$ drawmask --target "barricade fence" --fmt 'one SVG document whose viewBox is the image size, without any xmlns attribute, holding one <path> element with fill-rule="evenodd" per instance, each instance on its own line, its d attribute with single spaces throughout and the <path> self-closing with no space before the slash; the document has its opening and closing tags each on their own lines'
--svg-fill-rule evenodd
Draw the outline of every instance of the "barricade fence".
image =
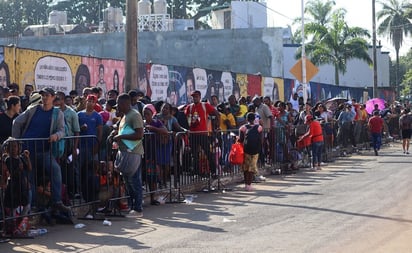
<svg viewBox="0 0 412 253">
<path fill-rule="evenodd" d="M 12 236 L 24 236 L 26 231 L 22 231 L 22 225 L 27 226 L 25 217 L 39 215 L 48 223 L 55 219 L 62 223 L 71 223 L 72 213 L 69 207 L 88 205 L 99 202 L 100 183 L 98 178 L 106 173 L 100 161 L 96 136 L 76 136 L 72 137 L 65 137 L 54 143 L 50 143 L 48 138 L 9 139 L 3 143 L 2 149 L 0 189 L 1 193 L 0 224 L 2 235 Z"/>
<path fill-rule="evenodd" d="M 51 216 L 63 217 L 71 215 L 54 208 L 54 204 L 59 203 L 73 207 L 88 205 L 92 207 L 90 211 L 92 217 L 98 212 L 115 215 L 128 208 L 128 194 L 123 182 L 121 173 L 113 166 L 118 147 L 108 140 L 99 144 L 95 136 L 74 136 L 62 138 L 63 144 L 51 145 L 47 139 L 32 138 L 6 141 L 2 146 L 0 189 L 1 211 L 0 225 L 4 234 L 13 234 L 24 216 L 39 215 L 49 220 Z M 238 128 L 225 131 L 201 132 L 183 132 L 163 134 L 145 133 L 143 139 L 144 153 L 141 166 L 142 172 L 143 194 L 151 197 L 151 203 L 168 202 L 181 202 L 184 198 L 182 193 L 185 188 L 206 185 L 208 190 L 217 188 L 222 189 L 221 180 L 228 177 L 242 176 L 242 166 L 229 164 L 229 153 L 238 136 Z M 310 142 L 298 141 L 300 136 L 307 131 L 307 125 L 291 125 L 284 127 L 276 126 L 263 132 L 264 138 L 259 156 L 258 165 L 259 169 L 270 169 L 272 173 L 286 174 L 302 167 L 310 166 Z M 350 135 L 343 126 L 338 128 L 335 122 L 322 123 L 324 139 L 323 161 L 332 161 L 343 150 L 351 149 L 350 142 L 368 147 L 370 142 L 367 124 L 354 125 L 359 133 Z M 64 145 L 63 151 L 57 149 L 59 145 Z"/>
</svg>

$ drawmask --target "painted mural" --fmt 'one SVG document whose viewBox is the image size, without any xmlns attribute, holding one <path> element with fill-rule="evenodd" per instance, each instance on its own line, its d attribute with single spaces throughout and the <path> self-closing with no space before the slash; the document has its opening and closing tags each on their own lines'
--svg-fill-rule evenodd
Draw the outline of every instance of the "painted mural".
<svg viewBox="0 0 412 253">
<path fill-rule="evenodd" d="M 303 97 L 303 86 L 296 80 L 239 73 L 225 72 L 200 68 L 169 66 L 158 64 L 149 64 L 139 63 L 138 89 L 144 93 L 154 101 L 164 100 L 176 106 L 192 102 L 190 94 L 195 90 L 200 90 L 203 99 L 210 99 L 211 95 L 216 95 L 220 102 L 225 102 L 232 93 L 237 99 L 241 97 L 268 96 L 274 101 L 289 101 L 294 92 Z M 37 90 L 47 86 L 67 94 L 72 90 L 76 90 L 80 95 L 84 87 L 93 86 L 101 87 L 104 93 L 112 89 L 124 92 L 126 86 L 124 81 L 125 69 L 124 61 L 111 59 L 60 54 L 50 52 L 9 47 L 0 48 L 0 87 L 6 87 L 12 83 L 17 83 L 20 87 L 20 94 L 24 85 L 28 83 L 33 84 Z M 346 87 L 310 82 L 307 87 L 307 96 L 313 102 L 320 101 L 335 97 L 354 98 L 358 101 L 362 102 L 372 93 L 372 89 Z M 391 90 L 380 90 L 380 97 L 387 99 L 392 97 Z"/>
</svg>

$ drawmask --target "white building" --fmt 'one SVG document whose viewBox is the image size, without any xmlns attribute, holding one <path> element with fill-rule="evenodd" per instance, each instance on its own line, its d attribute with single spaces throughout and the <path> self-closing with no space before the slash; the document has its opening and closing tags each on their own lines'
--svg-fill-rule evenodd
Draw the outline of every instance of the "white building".
<svg viewBox="0 0 412 253">
<path fill-rule="evenodd" d="M 358 59 L 353 59 L 347 61 L 347 70 L 345 74 L 339 74 L 339 86 L 356 87 L 373 87 L 373 66 L 369 66 L 366 62 Z M 388 52 L 381 52 L 381 47 L 377 47 L 377 61 L 378 87 L 390 87 L 390 82 L 389 74 L 390 72 L 390 58 Z M 283 49 L 284 51 L 284 78 L 292 79 L 296 78 L 289 71 L 297 61 L 295 58 L 296 51 L 300 45 L 292 44 L 294 45 L 284 45 Z M 319 72 L 309 81 L 327 84 L 335 84 L 335 70 L 333 65 L 322 65 L 318 66 Z M 372 48 L 369 48 L 369 55 L 372 60 L 373 58 L 373 52 Z"/>
<path fill-rule="evenodd" d="M 221 8 L 212 12 L 211 24 L 213 29 L 228 29 L 251 28 L 264 28 L 268 26 L 268 10 L 266 2 L 236 1 L 232 1 L 230 6 L 226 8 Z M 351 87 L 369 87 L 373 86 L 373 66 L 369 66 L 366 62 L 356 59 L 352 59 L 347 62 L 347 70 L 345 74 L 339 74 L 339 85 Z M 283 78 L 296 79 L 289 71 L 296 62 L 295 55 L 297 48 L 301 45 L 291 44 L 292 31 L 290 27 L 284 28 L 283 39 L 284 47 L 283 71 L 284 75 Z M 377 47 L 377 61 L 378 87 L 390 87 L 390 82 L 389 74 L 390 70 L 390 58 L 388 52 L 381 52 L 381 47 Z M 311 81 L 326 84 L 335 84 L 335 71 L 333 65 L 324 65 L 319 67 L 319 72 Z M 370 58 L 373 59 L 372 47 L 369 51 Z"/>
<path fill-rule="evenodd" d="M 229 29 L 252 28 L 263 28 L 267 27 L 267 10 L 266 3 L 262 2 L 238 1 L 232 1 L 230 7 L 213 11 L 212 12 L 211 16 L 211 21 L 212 29 Z"/>
</svg>

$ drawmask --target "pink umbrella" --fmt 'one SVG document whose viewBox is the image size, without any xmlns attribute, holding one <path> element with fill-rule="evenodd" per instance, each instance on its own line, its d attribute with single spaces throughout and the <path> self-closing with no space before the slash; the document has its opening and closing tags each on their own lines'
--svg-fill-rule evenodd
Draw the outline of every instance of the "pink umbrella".
<svg viewBox="0 0 412 253">
<path fill-rule="evenodd" d="M 375 108 L 375 104 L 379 105 L 378 106 L 378 109 L 381 110 L 385 109 L 385 103 L 384 99 L 378 98 L 373 98 L 369 100 L 368 100 L 365 105 L 366 105 L 366 110 L 369 114 L 373 114 L 372 113 Z"/>
</svg>

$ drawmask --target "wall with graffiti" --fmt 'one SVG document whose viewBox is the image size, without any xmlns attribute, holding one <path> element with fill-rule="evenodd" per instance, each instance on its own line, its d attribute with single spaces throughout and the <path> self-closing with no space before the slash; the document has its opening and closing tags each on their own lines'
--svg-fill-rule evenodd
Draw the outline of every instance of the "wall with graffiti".
<svg viewBox="0 0 412 253">
<path fill-rule="evenodd" d="M 256 75 L 219 71 L 200 68 L 192 68 L 140 63 L 138 69 L 139 74 L 138 89 L 142 91 L 154 101 L 164 100 L 169 102 L 173 105 L 179 105 L 191 102 L 191 91 L 200 90 L 204 99 L 210 99 L 211 95 L 217 95 L 221 102 L 226 101 L 232 93 L 238 98 L 242 96 L 268 96 L 274 101 L 279 100 L 288 101 L 291 96 L 295 92 L 303 97 L 303 86 L 296 80 L 273 77 L 264 77 Z M 81 93 L 83 88 L 89 86 L 100 86 L 104 92 L 114 88 L 120 92 L 124 91 L 124 78 L 125 70 L 124 61 L 120 60 L 62 54 L 36 50 L 32 50 L 12 47 L 0 48 L 0 86 L 4 87 L 16 82 L 20 87 L 20 94 L 25 83 L 30 83 L 35 85 L 36 90 L 45 87 L 51 87 L 67 94 L 74 89 Z M 335 97 L 354 98 L 360 102 L 372 94 L 372 89 L 346 87 L 310 82 L 307 89 L 308 96 L 313 102 Z M 381 89 L 381 97 L 386 99 L 391 96 L 391 91 Z"/>
</svg>

